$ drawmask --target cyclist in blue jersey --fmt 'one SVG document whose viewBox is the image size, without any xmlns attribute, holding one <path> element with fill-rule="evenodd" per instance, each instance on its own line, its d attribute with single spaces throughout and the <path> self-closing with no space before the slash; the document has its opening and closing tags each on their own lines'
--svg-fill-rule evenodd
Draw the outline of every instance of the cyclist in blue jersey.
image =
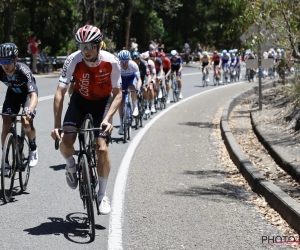
<svg viewBox="0 0 300 250">
<path fill-rule="evenodd" d="M 236 66 L 237 61 L 236 58 L 235 54 L 233 50 L 231 50 L 229 51 L 230 57 L 230 75 L 232 76 L 234 70 Z"/>
<path fill-rule="evenodd" d="M 181 91 L 182 88 L 181 73 L 183 66 L 182 67 L 183 63 L 182 58 L 179 56 L 177 51 L 176 50 L 172 50 L 171 53 L 171 57 L 170 59 L 171 63 L 171 67 L 169 71 L 166 75 L 165 78 L 167 79 L 169 75 L 175 72 L 175 73 L 177 77 L 178 82 L 179 98 L 182 99 L 183 97 Z"/>
<path fill-rule="evenodd" d="M 35 117 L 38 100 L 38 90 L 35 79 L 27 65 L 17 62 L 18 58 L 18 47 L 13 43 L 5 43 L 0 45 L 0 80 L 8 87 L 2 109 L 2 113 L 8 113 L 18 114 L 22 105 L 23 109 L 23 113 L 27 115 L 21 118 L 25 133 L 29 140 L 30 151 L 29 152 L 29 166 L 32 167 L 36 166 L 38 162 L 38 151 L 36 143 L 36 131 L 31 129 L 30 122 Z M 12 121 L 10 116 L 2 115 L 3 123 L 1 138 L 2 148 L 6 137 L 10 130 Z"/>
<path fill-rule="evenodd" d="M 225 81 L 229 82 L 228 76 L 230 73 L 230 56 L 227 52 L 227 50 L 223 50 L 222 53 L 221 60 L 222 64 L 221 65 L 223 72 L 224 75 L 225 73 Z"/>
<path fill-rule="evenodd" d="M 121 50 L 118 55 L 119 58 L 121 63 L 121 70 L 122 86 L 122 90 L 126 90 L 128 89 L 133 90 L 137 90 L 139 93 L 142 83 L 139 68 L 137 64 L 133 61 L 129 59 L 131 59 L 131 55 L 129 51 L 127 50 Z M 123 125 L 123 114 L 124 98 L 125 94 L 123 93 L 122 103 L 119 107 L 120 123 L 120 128 L 118 133 L 121 135 L 124 134 Z M 131 96 L 133 105 L 133 116 L 138 116 L 137 96 L 137 92 L 131 92 Z"/>
</svg>

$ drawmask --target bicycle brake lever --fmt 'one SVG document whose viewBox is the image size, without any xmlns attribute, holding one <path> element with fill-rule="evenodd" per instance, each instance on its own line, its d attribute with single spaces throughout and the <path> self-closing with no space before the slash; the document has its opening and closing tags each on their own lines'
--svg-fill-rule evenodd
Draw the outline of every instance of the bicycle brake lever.
<svg viewBox="0 0 300 250">
<path fill-rule="evenodd" d="M 108 133 L 106 134 L 107 144 L 108 144 L 112 142 L 111 136 L 110 133 Z M 107 124 L 102 124 L 101 129 L 102 127 L 102 129 L 104 132 L 107 127 Z"/>
<path fill-rule="evenodd" d="M 55 150 L 58 150 L 59 146 L 59 140 L 57 139 L 55 139 Z M 58 130 L 59 134 L 60 135 L 61 135 L 62 129 L 60 129 Z"/>
</svg>

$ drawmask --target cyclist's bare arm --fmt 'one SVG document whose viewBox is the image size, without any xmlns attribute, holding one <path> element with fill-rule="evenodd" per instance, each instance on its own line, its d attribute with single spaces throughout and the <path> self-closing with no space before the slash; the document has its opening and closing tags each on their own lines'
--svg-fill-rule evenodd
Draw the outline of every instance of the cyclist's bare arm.
<svg viewBox="0 0 300 250">
<path fill-rule="evenodd" d="M 178 71 L 180 73 L 181 73 L 183 66 L 181 64 L 180 67 Z"/>
<path fill-rule="evenodd" d="M 68 94 L 71 99 L 71 97 L 72 96 L 74 89 L 74 82 L 70 82 L 72 83 L 68 84 Z"/>
<path fill-rule="evenodd" d="M 37 93 L 33 92 L 32 91 L 29 95 L 30 97 L 30 101 L 28 109 L 31 111 L 33 111 L 36 107 L 38 102 L 38 98 Z"/>
<path fill-rule="evenodd" d="M 63 107 L 64 97 L 66 93 L 67 90 L 68 89 L 60 86 L 58 86 L 54 97 L 54 107 L 53 105 L 54 113 L 54 130 L 56 131 L 52 131 L 51 135 L 53 139 L 59 138 L 61 137 L 58 133 L 58 129 L 61 128 L 61 118 Z"/>
<path fill-rule="evenodd" d="M 100 126 L 101 128 L 103 123 L 106 124 L 107 124 L 107 126 L 104 132 L 105 133 L 109 133 L 112 131 L 113 127 L 109 122 L 115 113 L 118 109 L 121 103 L 122 99 L 122 93 L 121 88 L 113 88 L 112 93 L 113 93 L 113 97 L 112 102 L 108 111 Z"/>
<path fill-rule="evenodd" d="M 171 73 L 171 67 L 165 76 L 166 79 Z"/>
<path fill-rule="evenodd" d="M 137 76 L 137 81 L 138 79 L 137 85 L 137 89 L 140 89 L 142 84 L 141 77 L 139 76 Z"/>
<path fill-rule="evenodd" d="M 152 77 L 152 81 L 155 82 L 157 77 L 157 74 L 155 72 Z"/>
</svg>

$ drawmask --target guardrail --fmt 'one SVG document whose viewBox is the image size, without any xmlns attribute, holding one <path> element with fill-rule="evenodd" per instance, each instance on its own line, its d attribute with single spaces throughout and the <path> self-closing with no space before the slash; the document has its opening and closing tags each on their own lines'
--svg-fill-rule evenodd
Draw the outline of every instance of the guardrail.
<svg viewBox="0 0 300 250">
<path fill-rule="evenodd" d="M 68 56 L 57 56 L 47 57 L 44 55 L 43 54 L 39 54 L 37 57 L 37 68 L 43 72 L 47 72 L 48 73 L 63 67 L 63 65 L 67 57 Z M 18 61 L 24 63 L 30 67 L 31 62 L 30 57 L 26 57 L 24 58 L 18 58 Z"/>
</svg>

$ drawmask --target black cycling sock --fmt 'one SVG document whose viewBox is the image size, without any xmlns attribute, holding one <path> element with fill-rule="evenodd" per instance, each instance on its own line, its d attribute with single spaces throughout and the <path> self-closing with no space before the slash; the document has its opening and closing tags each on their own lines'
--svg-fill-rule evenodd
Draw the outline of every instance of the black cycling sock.
<svg viewBox="0 0 300 250">
<path fill-rule="evenodd" d="M 31 151 L 37 150 L 35 149 L 37 148 L 35 140 L 36 138 L 32 139 L 29 139 L 29 146 Z"/>
</svg>

